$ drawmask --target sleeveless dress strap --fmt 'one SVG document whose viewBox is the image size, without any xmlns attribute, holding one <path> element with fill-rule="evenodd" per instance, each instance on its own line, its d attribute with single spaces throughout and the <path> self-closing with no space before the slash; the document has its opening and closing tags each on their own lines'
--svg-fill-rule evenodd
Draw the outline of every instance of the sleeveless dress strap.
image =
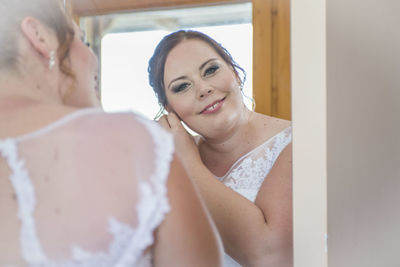
<svg viewBox="0 0 400 267">
<path fill-rule="evenodd" d="M 166 214 L 170 211 L 170 207 L 167 194 L 167 187 L 166 185 L 170 169 L 170 165 L 173 158 L 174 148 L 174 144 L 172 135 L 168 133 L 155 123 L 138 116 L 137 120 L 142 123 L 151 135 L 155 145 L 155 161 L 156 163 L 154 172 L 150 178 L 150 184 L 146 183 L 142 183 L 139 194 L 142 200 L 137 207 L 139 224 L 136 230 L 137 235 L 130 243 L 126 252 L 121 258 L 116 267 L 122 267 L 131 266 L 127 263 L 138 263 L 137 261 L 146 248 L 154 242 L 153 232 L 161 223 L 164 219 Z M 136 266 L 142 266 L 141 264 Z"/>
<path fill-rule="evenodd" d="M 7 139 L 3 140 L 0 140 L 0 155 L 5 158 L 11 171 L 10 180 L 15 192 L 18 205 L 18 217 L 21 223 L 21 228 L 20 243 L 22 252 L 22 256 L 25 261 L 31 264 L 40 264 L 47 261 L 47 259 L 41 247 L 36 231 L 35 222 L 33 216 L 36 204 L 34 188 L 27 171 L 23 160 L 19 159 L 17 143 L 11 139 Z"/>
<path fill-rule="evenodd" d="M 79 266 L 92 267 L 104 267 L 108 266 L 123 267 L 134 266 L 151 267 L 152 252 L 145 250 L 154 243 L 154 232 L 164 219 L 170 208 L 167 191 L 167 182 L 174 151 L 173 137 L 155 123 L 135 115 L 135 120 L 140 122 L 146 130 L 146 134 L 150 135 L 154 145 L 147 147 L 153 149 L 154 168 L 143 177 L 137 176 L 138 186 L 137 192 L 138 200 L 133 206 L 137 214 L 137 223 L 135 227 L 118 221 L 111 213 L 108 219 L 108 231 L 112 237 L 107 251 L 89 251 L 80 247 L 79 244 L 71 244 L 71 254 L 70 258 L 60 260 L 50 259 L 51 255 L 46 255 L 41 245 L 37 232 L 34 214 L 37 203 L 34 185 L 26 166 L 24 158 L 19 156 L 23 142 L 31 138 L 39 138 L 41 134 L 45 133 L 82 114 L 93 113 L 84 111 L 75 113 L 44 128 L 31 134 L 16 138 L 0 139 L 0 157 L 4 158 L 10 169 L 10 180 L 16 195 L 18 208 L 18 217 L 21 224 L 20 235 L 21 256 L 29 267 L 75 267 Z"/>
<path fill-rule="evenodd" d="M 267 156 L 269 164 L 269 169 L 271 169 L 277 159 L 282 151 L 285 149 L 288 144 L 292 142 L 292 127 L 290 126 L 272 138 L 274 143 L 273 146 L 269 150 L 267 154 Z"/>
</svg>

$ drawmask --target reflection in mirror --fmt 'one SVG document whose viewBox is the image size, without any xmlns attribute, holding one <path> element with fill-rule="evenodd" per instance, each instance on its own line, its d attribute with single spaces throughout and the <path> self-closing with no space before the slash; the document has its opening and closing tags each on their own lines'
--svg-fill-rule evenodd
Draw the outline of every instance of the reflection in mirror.
<svg viewBox="0 0 400 267">
<path fill-rule="evenodd" d="M 208 36 L 198 32 L 177 31 L 169 35 L 159 43 L 150 61 L 149 75 L 153 89 L 169 113 L 160 118 L 159 124 L 174 135 L 176 151 L 189 175 L 197 186 L 205 201 L 220 233 L 226 252 L 226 266 L 232 267 L 245 266 L 273 266 L 288 267 L 292 265 L 291 182 L 291 122 L 254 112 L 244 107 L 241 92 L 240 67 L 235 64 L 227 52 Z M 180 120 L 184 121 L 188 126 L 199 134 L 196 142 L 183 129 Z"/>
<path fill-rule="evenodd" d="M 209 99 L 209 103 L 199 103 L 197 99 L 188 97 L 181 101 L 172 101 L 174 97 L 169 97 L 169 111 L 168 122 L 164 116 L 160 121 L 161 126 L 175 134 L 175 150 L 186 170 L 201 194 L 220 233 L 226 254 L 225 258 L 226 266 L 232 267 L 243 266 L 292 266 L 292 157 L 291 142 L 292 138 L 290 121 L 280 119 L 253 112 L 244 108 L 242 102 L 238 101 L 240 93 L 236 77 L 228 71 L 229 62 L 224 59 L 219 74 L 214 77 L 217 82 L 225 82 L 223 88 L 228 90 L 220 90 Z M 126 14 L 81 19 L 81 25 L 89 31 L 89 38 L 94 39 L 94 49 L 101 58 L 102 84 L 101 96 L 104 108 L 108 111 L 135 110 L 152 119 L 159 109 L 152 89 L 148 84 L 147 66 L 157 44 L 166 34 L 179 29 L 194 29 L 206 33 L 224 46 L 238 63 L 247 73 L 247 82 L 244 89 L 246 95 L 251 96 L 252 80 L 252 4 L 243 4 Z M 263 60 L 270 61 L 269 67 L 257 68 L 266 81 L 259 86 L 266 91 L 273 85 L 279 84 L 272 74 L 282 77 L 282 62 L 270 54 L 278 50 L 283 54 L 285 59 L 289 58 L 276 38 L 284 36 L 277 20 L 270 18 L 275 31 L 271 32 L 263 28 L 262 34 L 255 34 L 254 38 L 263 44 L 266 43 L 263 37 L 269 38 L 269 53 L 260 53 L 256 56 L 267 55 Z M 176 49 L 175 58 L 170 54 L 169 62 L 176 60 L 164 74 L 170 78 L 183 76 L 173 71 L 202 65 L 204 61 L 201 57 L 191 57 L 203 53 L 208 56 L 211 48 L 204 45 L 189 42 Z M 175 113 L 200 135 L 196 142 L 183 130 Z M 201 116 L 193 116 L 194 105 L 183 103 L 207 104 L 200 109 Z M 271 94 L 271 100 L 278 102 L 278 94 Z M 259 97 L 260 100 L 267 102 L 267 98 Z"/>
<path fill-rule="evenodd" d="M 192 29 L 201 31 L 209 35 L 225 46 L 239 64 L 245 69 L 247 76 L 244 91 L 246 104 L 251 108 L 252 86 L 252 3 L 242 3 L 225 5 L 140 12 L 108 15 L 91 17 L 84 17 L 80 19 L 81 28 L 85 30 L 88 40 L 91 44 L 92 48 L 99 58 L 101 67 L 101 99 L 104 109 L 108 111 L 116 111 L 133 110 L 142 114 L 152 120 L 159 110 L 159 106 L 150 86 L 149 87 L 147 69 L 149 60 L 157 44 L 166 34 L 179 29 Z"/>
</svg>

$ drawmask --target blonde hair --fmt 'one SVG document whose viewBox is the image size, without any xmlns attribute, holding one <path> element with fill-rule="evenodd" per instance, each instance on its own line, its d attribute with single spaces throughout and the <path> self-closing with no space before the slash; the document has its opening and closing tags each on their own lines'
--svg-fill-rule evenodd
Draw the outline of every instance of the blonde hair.
<svg viewBox="0 0 400 267">
<path fill-rule="evenodd" d="M 57 54 L 60 70 L 65 74 L 74 78 L 74 75 L 68 64 L 67 60 L 69 55 L 70 46 L 74 37 L 74 31 L 72 27 L 71 21 L 64 12 L 60 0 L 0 0 L 0 69 L 11 69 L 17 72 L 19 64 L 21 64 L 18 52 L 17 40 L 20 33 L 20 25 L 24 17 L 31 16 L 39 20 L 44 24 L 55 31 L 59 44 Z"/>
</svg>

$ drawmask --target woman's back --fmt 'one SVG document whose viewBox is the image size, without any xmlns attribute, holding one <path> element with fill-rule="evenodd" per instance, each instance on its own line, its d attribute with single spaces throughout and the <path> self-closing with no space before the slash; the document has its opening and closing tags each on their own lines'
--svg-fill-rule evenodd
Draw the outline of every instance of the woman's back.
<svg viewBox="0 0 400 267">
<path fill-rule="evenodd" d="M 3 241 L 0 245 L 0 266 L 148 266 L 162 262 L 167 266 L 171 255 L 166 255 L 168 243 L 181 253 L 192 237 L 190 232 L 187 237 L 182 237 L 182 226 L 170 223 L 177 219 L 193 234 L 198 230 L 208 234 L 196 248 L 196 240 L 191 251 L 195 250 L 192 256 L 183 257 L 182 262 L 196 260 L 196 254 L 209 253 L 210 258 L 208 264 L 218 264 L 218 247 L 207 217 L 201 210 L 202 204 L 194 199 L 191 208 L 181 204 L 171 194 L 175 187 L 173 183 L 181 182 L 184 172 L 174 158 L 172 138 L 154 124 L 131 114 L 106 114 L 95 108 L 72 113 L 35 132 L 15 138 L 0 140 L 0 218 L 0 235 Z M 198 216 L 199 224 L 183 222 L 187 216 Z M 189 181 L 184 181 L 182 187 L 188 186 L 190 192 L 194 193 Z M 182 213 L 189 212 L 193 207 L 198 209 L 184 217 Z M 204 244 L 209 247 L 201 251 Z M 191 262 L 195 264 L 202 266 L 200 262 Z"/>
</svg>

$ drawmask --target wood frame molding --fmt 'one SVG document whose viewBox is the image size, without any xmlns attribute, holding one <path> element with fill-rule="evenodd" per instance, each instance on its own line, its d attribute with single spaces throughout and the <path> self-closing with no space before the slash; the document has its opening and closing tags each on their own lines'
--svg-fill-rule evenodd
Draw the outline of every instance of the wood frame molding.
<svg viewBox="0 0 400 267">
<path fill-rule="evenodd" d="M 291 112 L 290 47 L 290 0 L 253 0 L 253 95 L 256 102 L 256 111 L 268 115 L 290 120 L 291 118 Z"/>
<path fill-rule="evenodd" d="M 249 2 L 252 0 L 112 0 L 114 1 L 106 0 L 70 0 L 72 3 L 74 13 L 78 16 L 82 16 L 99 15 L 107 14 L 119 12 L 125 12 L 142 10 L 153 10 L 182 7 L 192 7 L 197 6 L 226 4 L 239 3 Z"/>
<path fill-rule="evenodd" d="M 272 86 L 271 82 L 272 78 L 272 48 L 271 44 L 272 40 L 272 16 L 271 12 L 272 8 L 272 0 L 253 0 L 253 76 L 253 97 L 256 103 L 256 112 L 263 113 L 263 114 L 272 115 Z"/>
</svg>

